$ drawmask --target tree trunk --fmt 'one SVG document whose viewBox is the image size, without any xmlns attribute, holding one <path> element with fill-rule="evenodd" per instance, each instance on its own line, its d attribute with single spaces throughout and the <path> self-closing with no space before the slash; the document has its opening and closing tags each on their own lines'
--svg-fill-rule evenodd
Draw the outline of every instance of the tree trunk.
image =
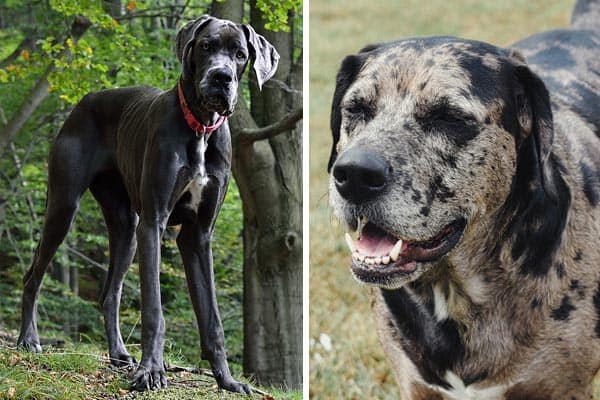
<svg viewBox="0 0 600 400">
<path fill-rule="evenodd" d="M 47 96 L 49 92 L 49 83 L 47 79 L 51 72 L 55 70 L 54 64 L 51 64 L 46 70 L 41 78 L 37 82 L 35 86 L 30 90 L 21 106 L 16 112 L 7 125 L 0 132 L 0 157 L 2 156 L 3 152 L 8 146 L 39 105 Z"/>
<path fill-rule="evenodd" d="M 110 14 L 114 19 L 114 17 L 118 17 L 124 15 L 125 11 L 125 8 L 121 0 L 111 0 L 110 3 Z"/>
<path fill-rule="evenodd" d="M 281 86 L 267 82 L 261 93 L 258 89 L 253 75 L 250 71 L 251 114 L 243 101 L 238 102 L 238 108 L 230 120 L 234 149 L 232 169 L 239 188 L 243 206 L 244 273 L 244 371 L 255 378 L 259 384 L 300 388 L 302 381 L 302 191 L 301 124 L 270 139 L 247 143 L 240 137 L 244 129 L 273 124 L 279 121 L 291 111 L 302 106 L 301 87 L 291 91 L 282 90 Z M 293 65 L 293 34 L 289 32 L 272 32 L 264 30 L 264 21 L 254 2 L 250 1 L 251 21 L 254 28 L 276 47 L 281 56 L 279 67 L 274 79 L 288 86 L 298 84 L 297 67 Z M 240 21 L 243 2 L 239 1 L 213 2 L 212 15 Z"/>
<path fill-rule="evenodd" d="M 28 36 L 22 40 L 20 44 L 17 46 L 13 52 L 0 62 L 0 68 L 4 68 L 11 63 L 16 61 L 23 51 L 26 50 L 30 52 L 33 52 L 36 46 L 36 40 L 39 39 L 32 36 Z"/>
</svg>

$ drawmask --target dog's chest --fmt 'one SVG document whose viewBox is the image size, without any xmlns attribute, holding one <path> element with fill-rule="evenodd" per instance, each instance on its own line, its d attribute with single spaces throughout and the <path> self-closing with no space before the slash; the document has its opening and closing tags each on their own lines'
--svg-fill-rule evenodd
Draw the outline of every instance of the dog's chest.
<svg viewBox="0 0 600 400">
<path fill-rule="evenodd" d="M 487 373 L 476 368 L 468 368 L 469 372 L 464 369 L 465 357 L 469 351 L 459 328 L 460 324 L 455 318 L 455 311 L 461 308 L 461 299 L 454 284 L 408 285 L 403 288 L 389 291 L 382 289 L 380 298 L 385 311 L 382 315 L 385 327 L 383 341 L 390 341 L 401 344 L 403 356 L 397 359 L 406 357 L 411 361 L 419 376 L 419 380 L 448 399 L 466 400 L 473 399 L 501 399 L 508 387 L 507 385 L 494 385 L 490 386 L 485 383 Z M 397 362 L 394 354 L 388 355 L 393 365 Z M 381 310 L 380 306 L 376 306 L 376 310 Z"/>
<path fill-rule="evenodd" d="M 195 211 L 201 203 L 203 190 L 208 182 L 208 178 L 206 173 L 205 158 L 205 153 L 207 148 L 208 136 L 202 136 L 190 142 L 187 149 L 187 154 L 189 165 L 188 170 L 195 171 L 193 177 L 181 192 L 179 204 Z"/>
<path fill-rule="evenodd" d="M 202 176 L 198 176 L 191 180 L 188 184 L 184 189 L 180 198 L 179 205 L 192 210 L 195 211 L 197 210 L 202 200 L 202 193 L 208 181 L 206 174 Z"/>
</svg>

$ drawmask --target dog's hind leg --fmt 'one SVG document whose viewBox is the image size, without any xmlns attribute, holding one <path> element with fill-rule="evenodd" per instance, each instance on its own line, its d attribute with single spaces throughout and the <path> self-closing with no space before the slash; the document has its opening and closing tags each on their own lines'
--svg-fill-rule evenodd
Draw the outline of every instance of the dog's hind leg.
<svg viewBox="0 0 600 400">
<path fill-rule="evenodd" d="M 64 132 L 64 127 L 62 133 L 58 136 L 50 154 L 48 170 L 48 184 L 46 212 L 40 240 L 31 266 L 24 278 L 24 289 L 22 299 L 21 329 L 17 343 L 18 347 L 37 352 L 41 351 L 36 321 L 37 311 L 37 301 L 43 276 L 49 264 L 57 249 L 64 239 L 70 228 L 78 208 L 81 196 L 87 188 L 92 157 L 85 141 L 75 135 Z"/>
<path fill-rule="evenodd" d="M 111 363 L 116 366 L 133 366 L 135 361 L 126 350 L 121 334 L 119 324 L 119 311 L 123 281 L 135 254 L 136 248 L 135 230 L 138 222 L 138 217 L 132 208 L 126 189 L 119 174 L 115 171 L 101 174 L 95 178 L 91 185 L 90 190 L 102 208 L 108 232 L 110 257 L 108 274 L 99 300 L 104 314 L 104 322 L 109 348 Z"/>
</svg>

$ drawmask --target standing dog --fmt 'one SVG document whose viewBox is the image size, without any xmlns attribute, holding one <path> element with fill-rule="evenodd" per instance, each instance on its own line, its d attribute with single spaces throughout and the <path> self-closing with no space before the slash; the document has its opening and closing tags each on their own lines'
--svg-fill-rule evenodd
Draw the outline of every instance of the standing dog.
<svg viewBox="0 0 600 400">
<path fill-rule="evenodd" d="M 216 301 L 212 264 L 211 239 L 216 217 L 224 198 L 230 176 L 231 154 L 231 139 L 226 117 L 232 113 L 236 104 L 239 80 L 251 59 L 259 87 L 276 72 L 279 56 L 274 47 L 250 27 L 204 15 L 183 27 L 177 36 L 177 55 L 182 64 L 182 75 L 177 87 L 167 91 L 145 86 L 108 90 L 86 95 L 73 110 L 58 135 L 50 153 L 47 207 L 42 235 L 32 266 L 24 278 L 21 330 L 17 345 L 37 352 L 41 351 L 36 322 L 36 303 L 43 276 L 51 259 L 70 228 L 82 194 L 89 188 L 102 209 L 108 229 L 110 252 L 109 270 L 100 301 L 102 306 L 111 362 L 116 365 L 132 365 L 136 362 L 127 352 L 120 333 L 118 315 L 123 280 L 136 250 L 136 236 L 139 248 L 142 312 L 142 359 L 133 377 L 133 388 L 140 390 L 166 387 L 163 353 L 165 325 L 161 308 L 159 274 L 161 237 L 167 225 L 183 225 L 176 241 L 182 256 L 191 298 L 198 322 L 203 357 L 209 360 L 219 387 L 235 392 L 250 393 L 250 388 L 232 378 L 227 362 L 222 328 Z"/>
<path fill-rule="evenodd" d="M 520 41 L 510 50 L 475 41 L 448 37 L 417 38 L 367 47 L 358 54 L 345 57 L 338 74 L 330 121 L 334 140 L 330 161 L 330 205 L 335 215 L 353 231 L 358 230 L 358 239 L 346 235 L 352 255 L 351 269 L 356 279 L 371 286 L 379 336 L 400 387 L 402 399 L 441 399 L 572 400 L 591 399 L 593 378 L 600 366 L 600 36 L 588 24 L 600 25 L 600 3 L 581 0 L 574 11 L 573 28 L 542 33 Z"/>
</svg>

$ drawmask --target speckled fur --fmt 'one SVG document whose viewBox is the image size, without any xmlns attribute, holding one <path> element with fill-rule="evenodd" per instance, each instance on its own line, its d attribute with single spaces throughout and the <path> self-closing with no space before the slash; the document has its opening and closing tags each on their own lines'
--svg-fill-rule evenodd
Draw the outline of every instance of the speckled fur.
<svg viewBox="0 0 600 400">
<path fill-rule="evenodd" d="M 391 282 L 396 292 L 387 298 L 382 288 L 371 288 L 378 333 L 400 387 L 401 399 L 592 399 L 591 382 L 600 365 L 600 37 L 593 30 L 600 19 L 600 3 L 580 0 L 574 11 L 573 28 L 539 34 L 517 43 L 509 50 L 478 42 L 447 37 L 414 39 L 371 46 L 343 61 L 331 115 L 334 138 L 330 168 L 339 154 L 354 146 L 364 146 L 382 155 L 392 168 L 392 183 L 383 196 L 359 205 L 350 204 L 338 194 L 332 177 L 330 181 L 330 205 L 335 216 L 350 227 L 361 214 L 396 237 L 411 240 L 427 240 L 456 218 L 465 217 L 468 224 L 458 245 L 438 262 L 419 264 L 417 272 L 405 281 Z M 398 321 L 397 301 L 413 307 L 415 314 L 435 318 L 434 286 L 444 296 L 447 318 L 425 326 L 427 333 Z M 442 99 L 467 119 L 466 125 L 450 121 L 430 121 L 438 117 L 427 108 Z M 550 94 L 551 119 L 544 119 L 541 111 L 545 90 L 536 83 L 539 75 Z M 443 352 L 436 338 L 455 340 L 456 354 Z M 461 380 L 465 387 L 460 391 L 453 375 Z M 438 370 L 436 365 L 448 365 L 448 370 Z M 446 359 L 436 360 L 441 353 Z"/>
</svg>

